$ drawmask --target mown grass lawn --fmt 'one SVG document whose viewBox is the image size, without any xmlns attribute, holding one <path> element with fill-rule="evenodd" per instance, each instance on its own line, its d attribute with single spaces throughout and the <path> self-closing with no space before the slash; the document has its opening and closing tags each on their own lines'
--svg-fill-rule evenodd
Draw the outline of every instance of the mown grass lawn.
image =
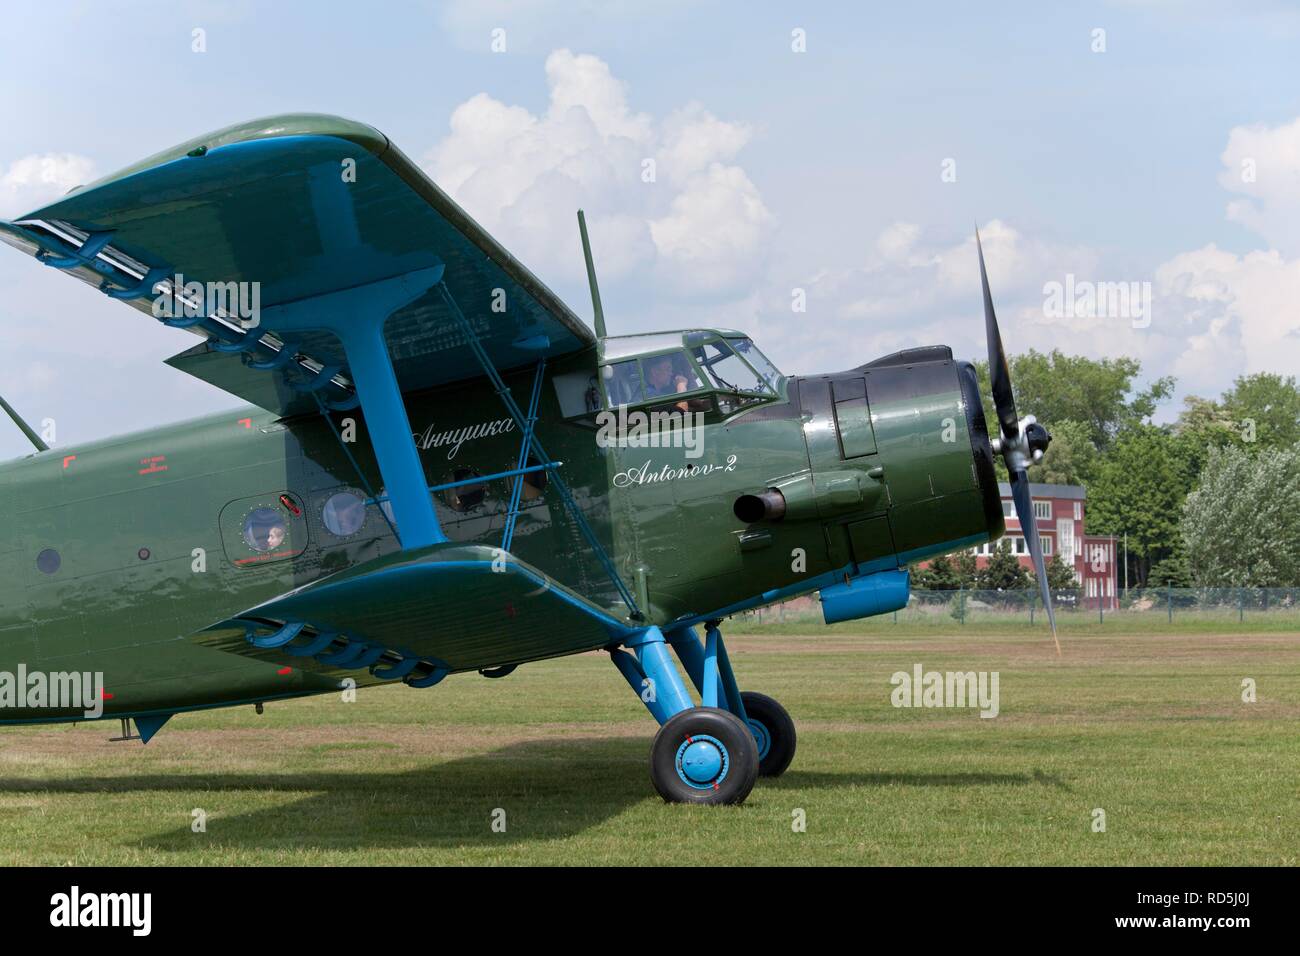
<svg viewBox="0 0 1300 956">
<path fill-rule="evenodd" d="M 772 633 L 728 638 L 742 686 L 774 695 L 790 709 L 799 727 L 799 754 L 783 779 L 761 782 L 741 808 L 664 806 L 649 785 L 647 757 L 654 724 L 603 654 L 526 665 L 504 680 L 457 675 L 427 692 L 397 687 L 362 690 L 353 704 L 332 696 L 269 705 L 259 718 L 251 707 L 178 716 L 148 745 L 108 742 L 117 722 L 0 730 L 0 864 L 1191 864 L 1295 865 L 1300 857 L 1300 633 L 1064 634 L 1065 655 L 1058 661 L 1044 632 L 916 634 L 875 628 L 804 636 Z M 898 709 L 890 704 L 890 675 L 920 662 L 926 670 L 999 671 L 1000 714 L 983 720 L 974 710 Z M 1258 701 L 1242 702 L 1244 678 L 1256 681 Z M 192 831 L 193 811 L 206 814 L 206 832 Z M 1105 811 L 1106 832 L 1093 832 L 1095 810 Z M 497 810 L 504 811 L 505 833 L 491 827 Z M 807 832 L 791 827 L 800 810 Z"/>
</svg>

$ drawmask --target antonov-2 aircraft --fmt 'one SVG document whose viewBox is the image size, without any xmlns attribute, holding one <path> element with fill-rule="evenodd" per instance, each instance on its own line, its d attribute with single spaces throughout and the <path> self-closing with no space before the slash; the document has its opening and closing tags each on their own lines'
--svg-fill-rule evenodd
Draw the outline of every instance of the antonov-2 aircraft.
<svg viewBox="0 0 1300 956">
<path fill-rule="evenodd" d="M 0 227 L 5 242 L 198 340 L 167 363 L 233 393 L 253 406 L 146 432 L 53 449 L 6 404 L 37 450 L 0 468 L 0 673 L 48 676 L 47 693 L 0 692 L 0 723 L 86 720 L 87 708 L 50 695 L 56 674 L 102 674 L 96 717 L 119 719 L 146 741 L 177 712 L 271 701 L 393 681 L 428 689 L 454 673 L 499 678 L 532 661 L 603 649 L 660 725 L 649 754 L 652 784 L 666 801 L 741 803 L 760 776 L 784 773 L 795 752 L 795 724 L 775 699 L 739 689 L 719 626 L 728 615 L 817 590 L 828 624 L 893 611 L 909 601 L 908 564 L 999 538 L 1006 530 L 993 461 L 1003 455 L 1048 612 L 1051 606 L 1025 471 L 1051 440 L 1043 426 L 1017 416 L 981 252 L 979 256 L 997 434 L 990 439 L 973 367 L 942 345 L 906 350 L 833 374 L 784 377 L 744 333 L 715 328 L 607 337 L 585 225 L 579 217 L 596 322 L 594 332 L 374 128 L 332 116 L 290 114 L 226 128 L 158 154 Z"/>
</svg>

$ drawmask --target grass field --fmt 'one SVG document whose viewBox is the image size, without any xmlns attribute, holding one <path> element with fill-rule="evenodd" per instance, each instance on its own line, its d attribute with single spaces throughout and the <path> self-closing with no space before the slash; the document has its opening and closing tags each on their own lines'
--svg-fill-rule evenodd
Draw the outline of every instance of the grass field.
<svg viewBox="0 0 1300 956">
<path fill-rule="evenodd" d="M 397 686 L 361 691 L 355 704 L 334 697 L 270 704 L 259 718 L 251 707 L 178 716 L 148 745 L 108 742 L 117 722 L 0 731 L 0 864 L 1208 864 L 1295 865 L 1300 857 L 1300 633 L 1063 633 L 1064 657 L 1058 661 L 1044 632 L 934 634 L 893 632 L 878 625 L 806 636 L 770 633 L 728 636 L 741 685 L 780 698 L 799 723 L 799 752 L 785 777 L 760 783 L 742 807 L 704 808 L 665 805 L 653 794 L 646 765 L 654 724 L 603 654 L 527 665 L 502 681 L 460 675 L 427 692 Z M 1001 712 L 982 720 L 974 710 L 900 709 L 891 706 L 889 675 L 917 663 L 929 670 L 999 671 Z M 1242 703 L 1242 679 L 1257 681 L 1258 702 Z M 191 832 L 193 810 L 206 812 L 206 833 Z M 1106 811 L 1106 832 L 1092 832 L 1096 808 Z M 490 827 L 497 807 L 505 811 L 505 833 Z M 791 828 L 796 809 L 806 815 L 806 833 Z"/>
</svg>

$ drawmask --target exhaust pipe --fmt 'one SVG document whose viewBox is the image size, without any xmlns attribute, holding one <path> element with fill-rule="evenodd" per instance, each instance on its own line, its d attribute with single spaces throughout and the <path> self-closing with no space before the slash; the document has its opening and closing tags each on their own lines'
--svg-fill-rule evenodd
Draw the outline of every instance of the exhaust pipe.
<svg viewBox="0 0 1300 956">
<path fill-rule="evenodd" d="M 733 506 L 733 511 L 738 520 L 750 524 L 763 520 L 779 520 L 786 515 L 786 500 L 781 491 L 775 488 L 769 488 L 758 494 L 745 494 L 737 498 Z"/>
</svg>

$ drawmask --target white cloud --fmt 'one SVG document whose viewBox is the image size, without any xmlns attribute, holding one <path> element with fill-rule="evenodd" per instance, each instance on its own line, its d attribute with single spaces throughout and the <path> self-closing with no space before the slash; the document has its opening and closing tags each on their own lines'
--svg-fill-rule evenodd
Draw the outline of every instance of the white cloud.
<svg viewBox="0 0 1300 956">
<path fill-rule="evenodd" d="M 1250 252 L 1240 256 L 1211 245 L 1178 255 L 1157 269 L 1158 288 L 1183 318 L 1188 333 L 1187 349 L 1176 358 L 1174 373 L 1194 381 L 1198 373 L 1222 388 L 1237 374 L 1264 371 L 1295 373 L 1300 367 L 1300 281 L 1300 260 L 1288 260 L 1276 250 Z"/>
<path fill-rule="evenodd" d="M 481 93 L 464 102 L 452 113 L 450 133 L 423 158 L 432 178 L 524 262 L 543 275 L 573 278 L 583 273 L 573 214 L 578 207 L 586 208 L 603 280 L 636 273 L 655 277 L 661 290 L 717 294 L 739 291 L 760 272 L 773 219 L 756 187 L 740 166 L 728 164 L 753 135 L 748 125 L 720 120 L 700 104 L 690 103 L 659 120 L 630 108 L 626 87 L 600 58 L 557 49 L 547 58 L 545 68 L 550 95 L 547 110 L 539 116 Z M 653 182 L 645 180 L 652 162 Z"/>
<path fill-rule="evenodd" d="M 738 287 L 755 272 L 772 219 L 756 188 L 740 167 L 711 163 L 706 171 L 688 177 L 682 191 L 675 196 L 668 215 L 650 222 L 650 233 L 664 262 L 671 265 L 679 286 L 706 291 L 722 287 Z"/>
<path fill-rule="evenodd" d="M 1260 234 L 1275 247 L 1292 256 L 1300 254 L 1300 117 L 1292 122 L 1273 127 L 1258 125 L 1237 127 L 1231 130 L 1227 145 L 1221 157 L 1224 167 L 1218 181 L 1226 189 L 1249 198 L 1232 200 L 1227 206 L 1227 217 Z"/>
<path fill-rule="evenodd" d="M 60 197 L 73 187 L 91 182 L 96 176 L 94 162 L 86 157 L 70 153 L 46 153 L 25 156 L 12 162 L 0 172 L 0 218 L 8 219 L 28 213 Z"/>
</svg>

